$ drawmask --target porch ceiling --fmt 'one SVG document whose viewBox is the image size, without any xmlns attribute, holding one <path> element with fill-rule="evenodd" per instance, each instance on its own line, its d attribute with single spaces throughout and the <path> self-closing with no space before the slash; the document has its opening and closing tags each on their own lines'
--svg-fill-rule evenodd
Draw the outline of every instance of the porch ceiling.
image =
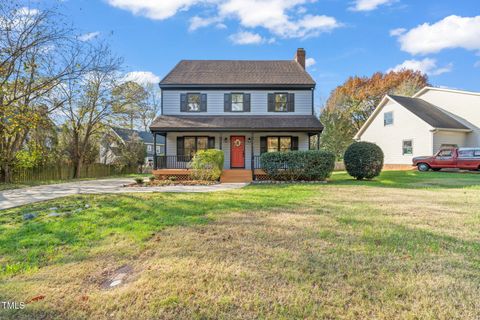
<svg viewBox="0 0 480 320">
<path fill-rule="evenodd" d="M 253 131 L 257 132 L 280 131 L 307 132 L 322 132 L 323 126 L 317 117 L 310 115 L 291 115 L 263 116 L 240 115 L 224 116 L 216 116 L 191 115 L 187 116 L 159 116 L 149 128 L 155 132 L 184 132 L 207 131 L 220 131 L 224 132 L 243 131 Z"/>
</svg>

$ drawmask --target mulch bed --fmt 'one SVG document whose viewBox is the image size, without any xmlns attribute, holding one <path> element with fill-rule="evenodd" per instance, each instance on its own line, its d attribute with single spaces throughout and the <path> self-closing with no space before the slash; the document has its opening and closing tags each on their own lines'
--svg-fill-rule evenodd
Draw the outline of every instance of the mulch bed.
<svg viewBox="0 0 480 320">
<path fill-rule="evenodd" d="M 207 186 L 219 184 L 219 182 L 217 181 L 212 181 L 192 180 L 182 181 L 162 180 L 156 180 L 152 181 L 148 181 L 141 185 L 136 183 L 132 183 L 124 186 L 127 187 L 151 187 L 172 186 Z"/>
</svg>

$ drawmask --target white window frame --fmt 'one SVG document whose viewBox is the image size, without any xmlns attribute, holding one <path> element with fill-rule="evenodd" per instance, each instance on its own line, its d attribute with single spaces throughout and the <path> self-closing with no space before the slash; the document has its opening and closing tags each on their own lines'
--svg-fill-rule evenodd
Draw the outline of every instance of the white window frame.
<svg viewBox="0 0 480 320">
<path fill-rule="evenodd" d="M 394 112 L 392 111 L 386 111 L 388 112 L 384 112 L 384 126 L 392 126 L 394 123 Z M 386 116 L 387 114 L 391 114 L 391 123 L 386 124 Z"/>
<path fill-rule="evenodd" d="M 413 155 L 414 149 L 414 140 L 412 139 L 404 139 L 406 140 L 402 140 L 402 155 L 406 155 L 408 156 Z M 411 142 L 411 153 L 405 153 L 405 148 L 404 143 L 406 142 Z"/>
<path fill-rule="evenodd" d="M 236 93 L 231 93 L 231 111 L 234 112 L 244 112 L 245 104 L 244 98 L 244 94 L 242 93 L 234 92 Z M 234 100 L 234 96 L 240 97 L 240 101 L 235 102 Z M 241 108 L 238 108 L 239 107 Z"/>
</svg>

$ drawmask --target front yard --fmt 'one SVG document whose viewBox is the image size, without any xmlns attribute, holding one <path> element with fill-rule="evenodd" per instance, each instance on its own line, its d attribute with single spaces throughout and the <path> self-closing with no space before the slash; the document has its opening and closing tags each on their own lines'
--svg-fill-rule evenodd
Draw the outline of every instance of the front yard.
<svg viewBox="0 0 480 320">
<path fill-rule="evenodd" d="M 23 310 L 0 310 L 0 319 L 157 319 L 200 318 L 242 319 L 263 318 L 277 319 L 303 318 L 408 318 L 479 319 L 480 310 L 480 174 L 387 172 L 375 181 L 357 182 L 342 173 L 335 173 L 329 184 L 281 185 L 259 185 L 222 193 L 196 194 L 133 194 L 72 197 L 0 212 L 0 301 L 29 302 Z M 123 273 L 121 285 L 111 287 L 107 284 Z M 35 219 L 24 221 L 23 214 L 38 213 Z"/>
</svg>

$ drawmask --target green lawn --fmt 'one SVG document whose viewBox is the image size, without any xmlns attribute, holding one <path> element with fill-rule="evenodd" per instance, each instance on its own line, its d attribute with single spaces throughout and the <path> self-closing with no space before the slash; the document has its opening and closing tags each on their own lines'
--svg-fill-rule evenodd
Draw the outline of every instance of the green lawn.
<svg viewBox="0 0 480 320">
<path fill-rule="evenodd" d="M 328 184 L 285 185 L 256 185 L 229 192 L 202 194 L 139 194 L 75 196 L 0 212 L 0 301 L 28 301 L 35 297 L 43 298 L 28 304 L 25 310 L 0 311 L 0 319 L 150 319 L 207 318 L 236 319 L 401 318 L 479 319 L 480 315 L 480 175 L 441 172 L 421 173 L 413 172 L 385 172 L 375 181 L 354 181 L 343 173 L 335 173 Z M 121 266 L 130 269 L 122 285 L 111 289 L 104 285 Z M 48 217 L 52 207 L 57 207 L 57 212 L 71 212 L 60 217 Z M 38 218 L 24 222 L 22 214 L 38 213 Z"/>
</svg>

